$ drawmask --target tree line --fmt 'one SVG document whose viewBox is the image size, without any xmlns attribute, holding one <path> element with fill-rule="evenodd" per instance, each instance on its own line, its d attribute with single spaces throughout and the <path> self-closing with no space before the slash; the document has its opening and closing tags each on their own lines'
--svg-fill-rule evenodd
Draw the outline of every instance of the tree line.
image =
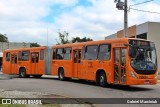
<svg viewBox="0 0 160 107">
<path fill-rule="evenodd" d="M 0 34 L 0 42 L 9 42 L 8 38 L 6 34 Z M 30 47 L 37 47 L 42 46 L 37 43 L 30 43 Z"/>
<path fill-rule="evenodd" d="M 78 37 L 74 37 L 70 40 L 68 39 L 69 35 L 69 33 L 65 31 L 63 32 L 58 32 L 59 38 L 57 40 L 57 44 L 55 45 L 65 44 L 69 43 L 84 42 L 89 41 L 93 41 L 93 39 L 85 37 L 82 38 Z M 6 34 L 0 34 L 0 42 L 9 42 L 8 38 Z M 37 47 L 42 46 L 40 44 L 36 43 L 30 43 L 30 46 L 33 47 Z"/>
<path fill-rule="evenodd" d="M 70 40 L 68 39 L 69 35 L 69 33 L 65 31 L 63 32 L 58 32 L 59 36 L 59 40 L 57 40 L 57 45 L 71 43 L 82 42 L 93 41 L 93 39 L 85 37 L 82 38 L 78 37 L 74 37 Z"/>
</svg>

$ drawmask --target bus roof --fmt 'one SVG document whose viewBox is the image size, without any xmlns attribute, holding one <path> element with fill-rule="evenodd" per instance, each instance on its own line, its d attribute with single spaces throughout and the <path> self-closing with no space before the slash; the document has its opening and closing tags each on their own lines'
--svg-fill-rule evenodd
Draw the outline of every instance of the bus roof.
<svg viewBox="0 0 160 107">
<path fill-rule="evenodd" d="M 95 41 L 91 41 L 76 43 L 71 43 L 59 45 L 56 45 L 51 48 L 55 48 L 64 47 L 79 46 L 87 45 L 100 44 L 107 43 L 111 43 L 120 42 L 118 43 L 123 42 L 125 43 L 126 42 L 127 44 L 129 39 L 134 40 L 141 40 L 150 41 L 148 40 L 136 38 L 115 38 L 115 39 L 101 40 Z"/>
<path fill-rule="evenodd" d="M 48 47 L 46 46 L 40 46 L 42 47 L 38 47 L 26 48 L 22 48 L 12 49 L 8 49 L 4 50 L 4 52 L 7 51 L 17 51 L 30 50 L 40 49 L 44 48 L 43 49 Z"/>
</svg>

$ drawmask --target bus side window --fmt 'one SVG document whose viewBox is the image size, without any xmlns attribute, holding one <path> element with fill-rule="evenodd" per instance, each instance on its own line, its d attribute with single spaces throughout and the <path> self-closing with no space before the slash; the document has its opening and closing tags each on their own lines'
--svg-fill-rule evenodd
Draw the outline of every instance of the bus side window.
<svg viewBox="0 0 160 107">
<path fill-rule="evenodd" d="M 98 46 L 97 45 L 95 46 L 87 46 L 86 49 L 85 55 L 85 59 L 90 60 L 96 60 L 97 58 L 97 54 Z"/>
<path fill-rule="evenodd" d="M 126 64 L 126 49 L 122 49 L 122 51 L 121 62 L 122 66 L 125 66 Z"/>
<path fill-rule="evenodd" d="M 79 54 L 78 59 L 78 63 L 82 62 L 81 61 L 81 51 L 79 51 L 78 56 Z"/>
<path fill-rule="evenodd" d="M 82 59 L 85 59 L 85 47 L 83 47 L 82 52 Z"/>
<path fill-rule="evenodd" d="M 56 59 L 63 59 L 63 48 L 59 49 L 58 49 L 56 53 Z"/>
<path fill-rule="evenodd" d="M 41 49 L 40 52 L 40 60 L 44 60 L 44 49 Z"/>
<path fill-rule="evenodd" d="M 18 53 L 18 60 L 21 61 L 22 59 L 22 52 L 20 50 Z"/>
<path fill-rule="evenodd" d="M 15 62 L 14 54 L 12 54 L 11 57 L 11 63 L 14 64 Z"/>
<path fill-rule="evenodd" d="M 9 63 L 10 59 L 10 52 L 7 52 L 6 55 L 6 61 L 8 61 Z"/>
<path fill-rule="evenodd" d="M 65 48 L 64 51 L 64 60 L 70 60 L 71 59 L 71 55 L 72 49 L 70 48 Z"/>
<path fill-rule="evenodd" d="M 102 44 L 104 45 L 100 45 L 99 49 L 98 58 L 100 60 L 109 60 L 110 58 L 110 54 L 111 48 L 110 50 L 111 46 L 108 44 Z"/>
<path fill-rule="evenodd" d="M 17 55 L 15 55 L 15 65 L 17 62 Z"/>
<path fill-rule="evenodd" d="M 53 59 L 56 59 L 56 53 L 57 49 L 53 49 Z"/>
<path fill-rule="evenodd" d="M 36 63 L 40 62 L 39 61 L 39 53 L 36 53 Z"/>
<path fill-rule="evenodd" d="M 22 54 L 22 61 L 28 61 L 29 59 L 30 51 L 23 51 Z"/>
<path fill-rule="evenodd" d="M 35 61 L 35 53 L 33 53 L 31 54 L 32 58 L 31 59 L 33 64 Z"/>
<path fill-rule="evenodd" d="M 17 62 L 17 55 L 16 54 L 12 54 L 11 56 L 12 58 L 11 62 L 13 63 L 11 64 L 16 64 Z"/>
</svg>

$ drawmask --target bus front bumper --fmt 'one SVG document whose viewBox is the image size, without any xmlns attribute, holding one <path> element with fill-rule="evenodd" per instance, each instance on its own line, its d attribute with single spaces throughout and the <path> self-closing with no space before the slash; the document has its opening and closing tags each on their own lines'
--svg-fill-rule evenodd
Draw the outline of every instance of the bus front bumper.
<svg viewBox="0 0 160 107">
<path fill-rule="evenodd" d="M 153 85 L 157 84 L 157 78 L 151 79 L 140 79 L 130 78 L 128 82 L 127 81 L 127 85 Z"/>
</svg>

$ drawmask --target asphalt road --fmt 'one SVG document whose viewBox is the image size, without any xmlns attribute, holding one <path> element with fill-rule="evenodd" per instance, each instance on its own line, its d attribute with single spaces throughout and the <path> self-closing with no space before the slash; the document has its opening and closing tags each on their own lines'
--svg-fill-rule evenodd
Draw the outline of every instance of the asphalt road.
<svg viewBox="0 0 160 107">
<path fill-rule="evenodd" d="M 96 86 L 95 83 L 83 81 L 74 80 L 64 81 L 60 81 L 56 78 L 46 76 L 44 77 L 39 79 L 35 78 L 16 78 L 0 80 L 0 89 L 18 90 L 21 91 L 41 92 L 47 92 L 47 93 L 59 95 L 72 98 L 160 98 L 160 83 L 159 83 L 156 85 L 143 85 L 126 87 L 124 86 L 118 86 L 110 85 L 104 88 L 102 87 Z M 141 107 L 148 106 L 148 107 L 152 105 L 146 105 L 140 104 L 142 105 L 133 105 L 134 107 L 136 106 Z M 153 105 L 151 106 L 156 106 L 158 107 L 160 105 Z M 99 105 L 104 107 L 107 105 Z M 118 105 L 114 105 L 115 106 L 120 106 Z M 122 106 L 126 106 L 128 105 L 124 105 Z M 112 105 L 110 105 L 110 106 L 114 106 Z"/>
</svg>

